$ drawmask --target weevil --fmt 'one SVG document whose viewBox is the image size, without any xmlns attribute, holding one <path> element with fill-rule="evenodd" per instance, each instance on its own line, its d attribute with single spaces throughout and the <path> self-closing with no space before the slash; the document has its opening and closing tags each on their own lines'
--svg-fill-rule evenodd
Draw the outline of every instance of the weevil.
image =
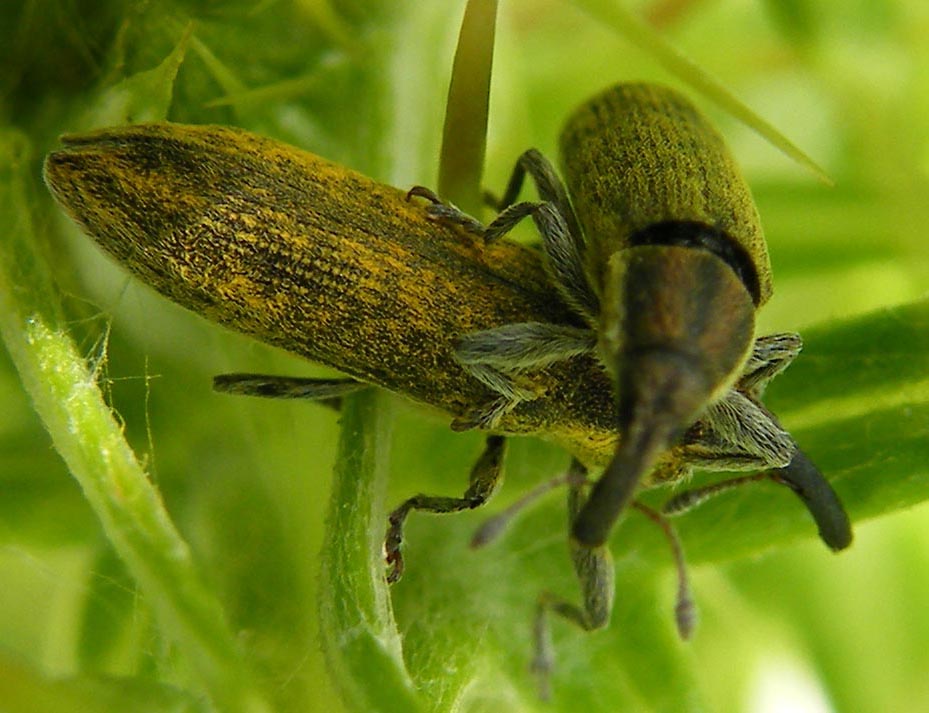
<svg viewBox="0 0 929 713">
<path fill-rule="evenodd" d="M 682 477 L 682 469 L 668 468 L 667 456 L 697 422 L 715 442 L 698 465 L 715 469 L 775 469 L 777 479 L 795 490 L 815 515 L 823 540 L 836 551 L 849 546 L 852 533 L 846 513 L 831 487 L 761 401 L 764 386 L 800 352 L 799 336 L 786 334 L 754 340 L 755 313 L 772 295 L 771 268 L 759 217 L 748 187 L 720 135 L 682 94 L 662 86 L 634 83 L 615 86 L 583 104 L 567 121 L 560 139 L 564 183 L 541 153 L 532 148 L 520 156 L 499 206 L 501 212 L 487 227 L 470 223 L 455 207 L 437 203 L 432 211 L 438 219 L 469 226 L 492 244 L 529 215 L 542 236 L 546 268 L 557 291 L 587 328 L 566 334 L 562 325 L 527 320 L 462 336 L 457 345 L 456 358 L 500 397 L 475 420 L 489 429 L 531 395 L 517 388 L 514 381 L 527 371 L 594 354 L 610 378 L 615 396 L 614 424 L 621 437 L 603 472 L 586 495 L 586 469 L 577 462 L 569 479 L 572 553 L 584 596 L 581 608 L 547 593 L 539 600 L 536 668 L 544 678 L 552 664 L 544 620 L 551 610 L 589 630 L 603 626 L 609 621 L 612 592 L 604 547 L 613 526 L 643 484 Z M 757 478 L 750 475 L 676 497 L 664 509 L 673 515 L 724 489 Z M 689 634 L 691 616 L 682 573 L 678 620 L 682 636 Z M 535 182 L 541 201 L 516 203 L 526 174 Z M 658 516 L 635 504 L 657 521 Z"/>
<path fill-rule="evenodd" d="M 490 427 L 528 395 L 512 386 L 512 375 L 584 354 L 597 354 L 617 393 L 616 426 L 622 437 L 611 461 L 573 523 L 573 537 L 588 548 L 603 545 L 616 519 L 635 493 L 642 477 L 709 405 L 740 391 L 732 389 L 752 351 L 755 310 L 766 302 L 772 291 L 771 269 L 759 218 L 749 190 L 721 137 L 681 94 L 649 83 L 618 85 L 584 104 L 568 121 L 560 139 L 567 189 L 542 154 L 532 149 L 521 155 L 501 203 L 505 210 L 482 232 L 491 243 L 531 214 L 542 236 L 548 270 L 557 289 L 588 327 L 565 339 L 562 326 L 525 321 L 464 336 L 458 345 L 457 358 L 501 397 L 478 421 Z M 785 467 L 796 449 L 790 437 L 750 399 L 733 401 L 739 424 L 751 423 L 762 432 L 747 440 L 761 467 Z M 527 173 L 535 182 L 543 202 L 514 203 Z"/>
<path fill-rule="evenodd" d="M 488 499 L 500 481 L 506 435 L 537 435 L 564 446 L 576 459 L 567 479 L 575 521 L 574 559 L 586 594 L 583 610 L 544 596 L 539 612 L 553 608 L 591 629 L 609 618 L 612 581 L 608 552 L 600 543 L 645 470 L 648 484 L 681 480 L 695 467 L 765 470 L 801 495 L 830 546 L 844 547 L 850 538 L 847 519 L 826 480 L 808 463 L 760 403 L 761 390 L 800 350 L 796 334 L 751 339 L 751 314 L 770 292 L 766 258 L 755 270 L 759 285 L 744 303 L 745 279 L 708 246 L 668 246 L 650 226 L 667 221 L 659 212 L 643 213 L 645 245 L 633 245 L 618 232 L 600 243 L 596 198 L 601 190 L 567 174 L 577 213 L 551 167 L 537 152 L 527 152 L 518 164 L 503 201 L 505 209 L 487 229 L 442 203 L 422 204 L 405 193 L 301 150 L 234 128 L 157 123 L 113 128 L 69 137 L 45 161 L 45 179 L 58 203 L 109 254 L 147 284 L 179 304 L 227 327 L 342 371 L 348 378 L 329 380 L 241 374 L 217 376 L 218 390 L 267 396 L 331 400 L 368 385 L 380 386 L 450 415 L 454 429 L 481 428 L 489 433 L 484 453 L 472 471 L 468 489 L 461 497 L 413 496 L 391 514 L 385 546 L 391 582 L 402 573 L 401 541 L 404 518 L 414 509 L 445 512 L 477 507 Z M 729 323 L 717 340 L 693 340 L 705 352 L 719 356 L 699 387 L 651 421 L 643 419 L 640 402 L 659 410 L 658 387 L 635 380 L 636 369 L 652 379 L 655 359 L 630 359 L 623 332 L 641 341 L 667 316 L 659 310 L 664 296 L 641 272 L 625 279 L 636 263 L 629 248 L 655 257 L 656 279 L 680 263 L 703 265 L 714 281 L 737 296 L 738 338 Z M 578 169 L 596 152 L 583 138 L 606 130 L 594 120 L 597 103 L 589 104 L 586 119 L 574 118 L 564 142 Z M 530 213 L 542 230 L 545 254 L 498 237 Z M 730 225 L 703 213 L 684 218 L 710 226 L 695 237 L 720 244 Z M 625 321 L 619 309 L 632 303 L 619 297 L 622 285 L 642 285 L 643 312 Z M 582 497 L 587 468 L 607 466 L 606 490 Z M 543 202 L 513 204 L 526 172 L 537 182 Z M 618 478 L 630 493 L 616 499 L 617 466 L 631 452 L 637 461 L 635 478 Z M 688 509 L 709 490 L 676 498 L 672 510 Z M 602 189 L 633 188 L 607 172 Z M 691 337 L 688 324 L 681 320 L 677 346 Z M 547 668 L 545 643 L 539 643 L 538 669 Z M 658 437 L 637 432 L 643 425 L 657 424 Z M 611 168 L 595 160 L 589 171 Z M 643 140 L 637 151 L 653 149 Z"/>
</svg>

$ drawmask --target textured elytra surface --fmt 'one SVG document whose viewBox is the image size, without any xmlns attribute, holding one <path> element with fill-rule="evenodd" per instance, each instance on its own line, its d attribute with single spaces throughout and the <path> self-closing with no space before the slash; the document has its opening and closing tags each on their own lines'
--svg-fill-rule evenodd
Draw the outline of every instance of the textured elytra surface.
<svg viewBox="0 0 929 713">
<path fill-rule="evenodd" d="M 229 327 L 460 417 L 487 406 L 496 397 L 459 367 L 453 356 L 454 341 L 461 334 L 519 321 L 571 323 L 575 320 L 550 286 L 536 252 L 506 241 L 488 245 L 461 230 L 430 220 L 421 203 L 407 201 L 404 193 L 297 149 L 232 128 L 151 124 L 111 129 L 69 138 L 46 162 L 46 178 L 61 205 L 108 252 L 149 285 L 181 305 Z M 603 460 L 614 445 L 612 393 L 607 377 L 592 358 L 579 358 L 521 377 L 541 396 L 518 407 L 499 424 L 503 432 L 541 433 L 589 459 Z"/>
<path fill-rule="evenodd" d="M 588 270 L 602 295 L 605 265 L 612 253 L 629 246 L 629 236 L 654 224 L 669 221 L 695 221 L 716 228 L 732 238 L 750 256 L 758 275 L 761 305 L 768 299 L 772 290 L 771 269 L 760 221 L 750 190 L 721 136 L 685 97 L 670 89 L 652 84 L 619 84 L 582 105 L 568 120 L 561 135 L 562 164 L 571 199 L 586 237 Z"/>
</svg>

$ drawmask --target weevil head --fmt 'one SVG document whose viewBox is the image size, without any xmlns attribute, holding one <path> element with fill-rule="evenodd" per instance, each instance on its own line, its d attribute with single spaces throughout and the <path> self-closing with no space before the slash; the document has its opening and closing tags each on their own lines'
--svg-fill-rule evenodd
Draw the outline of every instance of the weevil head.
<svg viewBox="0 0 929 713">
<path fill-rule="evenodd" d="M 711 390 L 700 399 L 702 406 L 719 395 L 733 383 L 749 353 L 753 337 L 755 307 L 752 295 L 742 278 L 727 262 L 709 250 L 673 245 L 644 245 L 617 252 L 609 261 L 599 334 L 599 353 L 617 388 L 622 411 L 631 408 L 627 396 L 637 400 L 635 393 L 657 387 L 649 373 L 647 363 L 664 363 L 671 360 L 692 371 L 692 387 L 702 392 Z"/>
<path fill-rule="evenodd" d="M 720 397 L 734 382 L 748 356 L 753 339 L 755 304 L 749 288 L 735 269 L 716 253 L 701 247 L 683 247 L 679 245 L 641 245 L 614 253 L 607 266 L 598 345 L 601 359 L 611 376 L 616 389 L 618 425 L 621 438 L 616 454 L 574 523 L 574 536 L 584 545 L 595 546 L 603 543 L 621 511 L 631 499 L 642 476 L 697 418 L 706 406 Z"/>
</svg>

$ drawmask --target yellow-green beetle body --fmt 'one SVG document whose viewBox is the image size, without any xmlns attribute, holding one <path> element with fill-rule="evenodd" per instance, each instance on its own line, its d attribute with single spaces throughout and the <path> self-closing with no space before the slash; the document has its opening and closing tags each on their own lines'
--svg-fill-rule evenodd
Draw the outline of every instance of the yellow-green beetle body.
<svg viewBox="0 0 929 713">
<path fill-rule="evenodd" d="M 65 211 L 107 252 L 146 283 L 179 304 L 218 323 L 438 409 L 459 420 L 495 397 L 457 363 L 453 351 L 454 339 L 469 332 L 526 318 L 569 323 L 575 320 L 565 305 L 553 297 L 537 252 L 507 241 L 492 246 L 458 228 L 433 221 L 419 202 L 406 200 L 406 193 L 299 149 L 236 128 L 158 123 L 111 128 L 63 139 L 64 147 L 48 156 L 45 179 Z M 553 365 L 549 370 L 525 377 L 539 397 L 523 403 L 498 424 L 497 433 L 541 435 L 561 444 L 590 463 L 603 463 L 615 445 L 609 382 L 591 359 Z"/>
<path fill-rule="evenodd" d="M 587 239 L 586 264 L 597 290 L 603 291 L 604 269 L 613 253 L 633 246 L 632 237 L 663 223 L 685 221 L 703 224 L 730 237 L 739 259 L 750 266 L 748 280 L 756 307 L 766 303 L 772 292 L 771 268 L 760 219 L 749 188 L 721 135 L 679 92 L 652 84 L 635 83 L 618 85 L 583 104 L 566 122 L 560 141 L 563 174 L 577 218 Z"/>
</svg>

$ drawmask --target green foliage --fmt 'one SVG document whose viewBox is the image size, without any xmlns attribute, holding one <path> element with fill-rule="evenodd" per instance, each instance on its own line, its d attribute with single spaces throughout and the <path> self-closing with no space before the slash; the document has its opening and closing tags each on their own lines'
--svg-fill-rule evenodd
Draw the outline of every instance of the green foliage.
<svg viewBox="0 0 929 713">
<path fill-rule="evenodd" d="M 319 368 L 240 338 L 166 303 L 105 259 L 58 212 L 39 180 L 41 160 L 60 133 L 148 118 L 237 125 L 293 143 L 398 186 L 436 185 L 442 115 L 462 4 L 401 2 L 72 2 L 29 0 L 0 8 L 0 326 L 8 350 L 0 355 L 0 698 L 8 711 L 159 710 L 353 710 L 541 710 L 529 673 L 531 609 L 541 588 L 576 597 L 565 542 L 564 507 L 558 494 L 525 514 L 498 544 L 473 553 L 467 543 L 486 512 L 440 517 L 412 516 L 407 532 L 407 576 L 390 591 L 380 578 L 380 541 L 387 509 L 415 491 L 459 493 L 481 444 L 478 434 L 451 434 L 442 420 L 384 396 L 356 398 L 339 423 L 333 412 L 308 404 L 239 399 L 210 392 L 210 375 L 230 370 L 322 375 Z M 762 315 L 762 331 L 800 329 L 807 349 L 769 391 L 769 404 L 837 487 L 858 526 L 852 550 L 834 558 L 819 544 L 805 510 L 787 490 L 765 483 L 725 495 L 679 521 L 702 617 L 695 642 L 683 645 L 674 638 L 669 554 L 660 533 L 643 518 L 628 516 L 614 534 L 618 599 L 612 627 L 589 637 L 559 622 L 553 631 L 558 659 L 551 710 L 752 711 L 759 682 L 779 671 L 800 671 L 836 710 L 905 710 L 926 695 L 929 524 L 920 510 L 865 524 L 864 520 L 914 506 L 929 495 L 929 323 L 926 183 L 929 163 L 929 60 L 918 31 L 929 19 L 922 2 L 669 3 L 635 3 L 669 40 L 823 166 L 836 185 L 830 189 L 691 89 L 683 87 L 717 121 L 747 172 L 766 227 L 775 273 L 775 296 Z M 599 21 L 608 2 L 503 2 L 492 88 L 485 185 L 499 191 L 518 153 L 532 145 L 553 156 L 560 122 L 580 101 L 612 82 L 633 78 L 681 83 Z M 566 457 L 548 444 L 515 440 L 498 509 L 566 465 Z"/>
</svg>

